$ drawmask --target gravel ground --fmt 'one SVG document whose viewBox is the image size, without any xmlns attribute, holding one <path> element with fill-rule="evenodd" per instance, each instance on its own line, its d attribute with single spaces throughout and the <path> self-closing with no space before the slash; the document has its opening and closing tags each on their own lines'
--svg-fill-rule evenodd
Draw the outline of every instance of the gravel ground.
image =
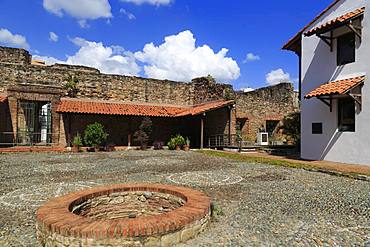
<svg viewBox="0 0 370 247">
<path fill-rule="evenodd" d="M 188 186 L 201 190 L 212 197 L 213 202 L 222 208 L 223 214 L 213 220 L 208 230 L 196 238 L 179 246 L 370 246 L 370 183 L 363 181 L 294 169 L 255 164 L 241 163 L 219 158 L 212 157 L 193 152 L 157 151 L 129 151 L 125 152 L 69 154 L 5 154 L 0 156 L 0 246 L 38 246 L 35 236 L 35 210 L 49 198 L 77 190 L 103 184 L 134 182 L 148 182 L 174 184 Z"/>
</svg>

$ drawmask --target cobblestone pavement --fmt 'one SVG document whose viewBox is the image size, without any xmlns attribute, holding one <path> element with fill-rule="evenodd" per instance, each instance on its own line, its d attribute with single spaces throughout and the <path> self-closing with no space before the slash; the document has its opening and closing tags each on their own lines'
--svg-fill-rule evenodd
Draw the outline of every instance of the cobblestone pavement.
<svg viewBox="0 0 370 247">
<path fill-rule="evenodd" d="M 70 154 L 4 154 L 0 156 L 0 246 L 38 246 L 35 237 L 35 210 L 47 199 L 73 191 L 103 184 L 134 182 L 144 182 L 163 183 L 188 186 L 201 190 L 212 197 L 213 202 L 222 207 L 223 215 L 214 219 L 208 230 L 196 238 L 179 246 L 370 246 L 370 182 L 363 181 L 294 169 L 290 169 L 265 165 L 241 163 L 191 152 L 159 151 L 125 151 L 127 152 Z"/>
</svg>

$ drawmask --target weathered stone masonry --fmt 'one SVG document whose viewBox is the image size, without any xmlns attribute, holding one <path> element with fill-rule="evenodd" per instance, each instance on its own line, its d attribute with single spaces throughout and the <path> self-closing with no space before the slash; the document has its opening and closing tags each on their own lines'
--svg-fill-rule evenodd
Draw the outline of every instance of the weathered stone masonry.
<svg viewBox="0 0 370 247">
<path fill-rule="evenodd" d="M 272 116 L 277 119 L 281 119 L 290 112 L 297 110 L 293 88 L 288 84 L 259 90 L 249 93 L 234 92 L 231 85 L 216 83 L 205 78 L 198 78 L 189 83 L 169 81 L 127 76 L 102 74 L 96 69 L 88 67 L 56 64 L 51 66 L 31 65 L 31 56 L 26 50 L 0 47 L 0 94 L 8 95 L 8 101 L 0 105 L 0 112 L 10 111 L 11 120 L 0 116 L 0 132 L 15 132 L 17 127 L 17 103 L 18 99 L 52 102 L 52 130 L 58 134 L 53 137 L 53 143 L 66 145 L 70 138 L 66 134 L 66 129 L 71 126 L 66 126 L 65 116 L 56 112 L 61 97 L 66 97 L 67 93 L 64 86 L 69 76 L 73 75 L 79 80 L 76 98 L 85 99 L 110 100 L 126 102 L 137 102 L 189 106 L 211 101 L 233 97 L 236 101 L 236 111 L 233 109 L 231 129 L 229 125 L 229 110 L 223 109 L 208 113 L 205 117 L 205 136 L 219 134 L 235 134 L 236 118 L 247 118 L 248 124 L 243 129 L 243 135 L 255 136 L 258 126 Z M 191 119 L 179 119 L 175 121 L 157 119 L 159 126 L 167 126 L 166 131 L 161 128 L 157 131 L 163 131 L 167 133 L 156 132 L 156 138 L 165 140 L 171 134 L 168 129 L 181 132 L 189 136 L 193 134 L 191 130 L 199 131 L 199 122 L 202 115 Z M 110 129 L 115 132 L 121 129 L 113 125 L 109 117 L 99 116 L 86 116 L 82 118 L 77 116 L 72 124 L 75 133 L 83 131 L 86 124 L 99 120 L 109 123 L 114 126 Z M 115 144 L 124 145 L 128 142 L 126 137 L 119 137 L 113 133 L 109 141 L 114 142 L 121 141 Z M 127 120 L 121 124 L 123 129 L 127 128 Z M 199 144 L 197 137 L 193 137 L 193 143 Z M 133 125 L 137 127 L 140 117 Z M 185 128 L 179 128 L 179 124 L 184 124 Z M 194 128 L 186 127 L 190 125 Z"/>
<path fill-rule="evenodd" d="M 281 121 L 287 114 L 299 111 L 299 105 L 298 96 L 291 83 L 282 83 L 274 86 L 262 88 L 246 93 L 240 92 L 236 93 L 236 99 L 237 111 L 236 116 L 238 121 L 244 121 L 244 125 L 242 131 L 243 135 L 249 139 L 254 140 L 256 137 L 256 133 L 260 127 L 266 128 L 266 121 Z"/>
</svg>

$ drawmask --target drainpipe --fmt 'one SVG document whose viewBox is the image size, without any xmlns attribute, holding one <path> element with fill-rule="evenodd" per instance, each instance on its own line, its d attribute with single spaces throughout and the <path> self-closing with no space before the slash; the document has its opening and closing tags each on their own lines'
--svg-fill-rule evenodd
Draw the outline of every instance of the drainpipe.
<svg viewBox="0 0 370 247">
<path fill-rule="evenodd" d="M 299 58 L 299 100 L 301 103 L 302 98 L 301 100 L 302 94 L 302 54 L 301 52 L 298 54 Z"/>
</svg>

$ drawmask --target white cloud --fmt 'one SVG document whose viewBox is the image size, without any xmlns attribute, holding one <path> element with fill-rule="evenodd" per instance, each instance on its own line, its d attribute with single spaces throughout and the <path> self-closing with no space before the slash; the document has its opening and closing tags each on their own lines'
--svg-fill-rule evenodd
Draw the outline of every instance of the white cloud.
<svg viewBox="0 0 370 247">
<path fill-rule="evenodd" d="M 258 55 L 256 55 L 252 53 L 248 53 L 246 56 L 245 60 L 242 62 L 244 63 L 256 61 L 260 60 L 260 56 Z"/>
<path fill-rule="evenodd" d="M 196 77 L 211 75 L 218 81 L 226 81 L 236 79 L 240 76 L 240 69 L 236 61 L 229 57 L 226 57 L 228 50 L 224 48 L 217 53 L 214 52 L 209 46 L 205 45 L 196 48 L 196 41 L 193 35 L 190 31 L 185 31 L 175 35 L 166 37 L 164 43 L 156 47 L 153 43 L 146 44 L 142 52 L 136 52 L 135 57 L 140 61 L 147 64 L 144 67 L 145 74 L 149 77 L 160 79 L 166 79 L 182 81 L 189 81 Z"/>
<path fill-rule="evenodd" d="M 136 18 L 136 16 L 132 13 L 128 11 L 125 9 L 121 8 L 120 11 L 120 13 L 124 14 L 129 20 L 135 20 Z"/>
<path fill-rule="evenodd" d="M 80 38 L 75 38 L 71 40 L 76 45 L 81 48 L 72 56 L 67 56 L 67 60 L 62 61 L 52 57 L 37 56 L 38 59 L 41 59 L 47 62 L 47 64 L 59 63 L 63 63 L 75 65 L 82 65 L 97 68 L 103 73 L 112 74 L 132 75 L 136 75 L 140 72 L 140 68 L 137 64 L 134 55 L 130 52 L 125 51 L 122 47 L 116 46 L 105 46 L 100 42 L 96 42 L 88 41 L 84 39 Z"/>
<path fill-rule="evenodd" d="M 242 91 L 246 93 L 246 92 L 250 92 L 256 90 L 250 87 L 246 87 L 248 88 L 241 88 L 240 91 Z"/>
<path fill-rule="evenodd" d="M 49 32 L 49 40 L 53 42 L 58 42 L 59 37 L 58 36 L 57 34 L 53 32 Z"/>
<path fill-rule="evenodd" d="M 21 35 L 17 34 L 12 34 L 8 29 L 4 29 L 0 28 L 0 44 L 2 44 L 8 46 L 16 47 L 20 48 L 29 49 L 30 47 L 25 37 Z"/>
<path fill-rule="evenodd" d="M 120 0 L 123 2 L 133 3 L 139 5 L 144 4 L 157 5 L 155 6 L 164 5 L 168 5 L 174 1 L 175 0 Z"/>
<path fill-rule="evenodd" d="M 285 72 L 284 71 L 284 70 L 280 68 L 281 69 L 273 70 L 269 73 L 266 76 L 266 83 L 270 85 L 274 85 L 278 84 L 282 82 L 286 82 L 291 81 L 290 74 Z"/>
<path fill-rule="evenodd" d="M 108 0 L 48 0 L 43 0 L 43 5 L 46 10 L 60 17 L 62 17 L 65 13 L 77 19 L 81 27 L 87 27 L 86 20 L 93 20 L 101 18 L 108 18 L 112 17 L 111 8 Z"/>
</svg>

